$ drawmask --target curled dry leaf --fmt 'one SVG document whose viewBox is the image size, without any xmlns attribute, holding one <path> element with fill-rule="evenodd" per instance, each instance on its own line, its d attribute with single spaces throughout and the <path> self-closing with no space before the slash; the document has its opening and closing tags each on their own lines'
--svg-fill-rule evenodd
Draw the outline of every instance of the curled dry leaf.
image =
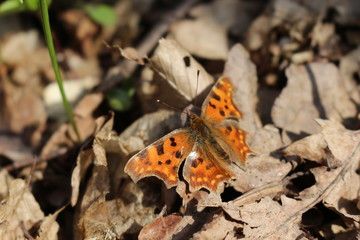
<svg viewBox="0 0 360 240">
<path fill-rule="evenodd" d="M 340 121 L 345 119 L 354 117 L 356 114 L 356 107 L 351 101 L 345 89 L 337 68 L 333 64 L 323 63 L 313 63 L 303 66 L 298 66 L 292 65 L 285 71 L 288 78 L 287 86 L 283 89 L 280 95 L 275 101 L 272 111 L 272 118 L 276 126 L 280 127 L 293 134 L 310 133 L 318 132 L 319 128 L 314 119 L 319 118 L 331 118 Z"/>
<path fill-rule="evenodd" d="M 129 60 L 133 60 L 134 61 L 141 65 L 143 65 L 145 64 L 145 60 L 143 59 L 147 59 L 147 56 L 141 56 L 138 51 L 134 48 L 130 47 L 124 48 L 120 48 L 119 46 L 119 50 L 122 56 Z"/>
<path fill-rule="evenodd" d="M 214 82 L 213 78 L 209 75 L 203 67 L 184 49 L 174 40 L 166 39 L 161 39 L 158 46 L 155 51 L 154 54 L 150 59 L 151 68 L 160 76 L 185 99 L 189 101 L 193 100 L 197 94 L 202 92 Z M 197 73 L 199 71 L 199 78 L 197 81 Z"/>
<path fill-rule="evenodd" d="M 111 236 L 119 238 L 125 233 L 133 234 L 139 231 L 141 227 L 152 221 L 155 217 L 154 212 L 154 206 L 144 206 L 144 200 L 150 196 L 145 196 L 143 192 L 132 182 L 128 182 L 121 185 L 121 193 L 116 193 L 119 188 L 119 182 L 124 182 L 119 178 L 124 178 L 123 170 L 125 161 L 119 161 L 119 155 L 114 156 L 112 153 L 121 151 L 121 144 L 125 139 L 120 140 L 112 131 L 113 121 L 113 115 L 111 118 L 106 120 L 102 118 L 98 118 L 98 130 L 95 136 L 92 149 L 88 149 L 85 145 L 79 156 L 77 162 L 77 166 L 74 170 L 72 178 L 73 193 L 72 200 L 73 206 L 78 198 L 80 182 L 88 168 L 89 164 L 93 164 L 92 172 L 84 194 L 79 204 L 79 208 L 77 226 L 75 233 L 77 238 L 86 239 L 96 237 L 102 239 Z M 118 198 L 111 200 L 104 199 L 107 194 L 111 196 L 119 196 Z M 117 168 L 116 170 L 122 172 L 122 176 L 117 175 L 113 168 Z M 117 185 L 113 184 L 117 181 Z"/>
<path fill-rule="evenodd" d="M 59 231 L 59 225 L 56 221 L 56 219 L 60 212 L 61 212 L 64 210 L 65 206 L 64 207 L 58 210 L 53 214 L 51 214 L 45 217 L 40 226 L 38 236 L 35 238 L 38 240 L 48 240 L 57 239 L 58 229 Z"/>
<path fill-rule="evenodd" d="M 44 215 L 41 210 L 39 205 L 30 191 L 25 181 L 21 179 L 14 179 L 5 171 L 0 171 L 0 179 L 3 184 L 1 189 L 2 203 L 0 207 L 0 222 L 2 223 L 0 226 L 0 239 L 23 239 L 25 235 L 23 230 L 28 231 L 37 226 L 38 222 L 44 219 Z M 21 223 L 24 226 L 21 229 Z"/>
<path fill-rule="evenodd" d="M 290 147 L 286 150 L 287 154 L 296 154 L 300 153 L 302 149 L 305 150 L 307 146 L 313 145 L 324 148 L 326 144 L 327 151 L 322 151 L 319 149 L 319 153 L 311 153 L 315 149 L 310 148 L 299 156 L 313 157 L 312 160 L 319 161 L 322 159 L 329 159 L 329 155 L 337 161 L 337 168 L 328 169 L 327 167 L 318 167 L 310 170 L 315 175 L 316 184 L 311 187 L 299 193 L 299 199 L 312 199 L 311 207 L 322 200 L 328 206 L 343 214 L 345 216 L 353 219 L 359 222 L 359 211 L 356 206 L 356 202 L 358 199 L 358 194 L 360 190 L 360 177 L 356 172 L 358 168 L 360 159 L 360 146 L 359 148 L 360 136 L 359 131 L 353 131 L 347 130 L 337 123 L 322 120 L 318 122 L 322 128 L 321 133 L 307 138 L 301 141 L 294 143 L 294 147 Z"/>
</svg>

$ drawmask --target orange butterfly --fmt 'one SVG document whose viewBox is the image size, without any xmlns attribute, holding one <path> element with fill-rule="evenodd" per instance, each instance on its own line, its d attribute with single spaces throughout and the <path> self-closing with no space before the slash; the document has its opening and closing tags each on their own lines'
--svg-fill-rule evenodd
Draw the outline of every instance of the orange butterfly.
<svg viewBox="0 0 360 240">
<path fill-rule="evenodd" d="M 245 139 L 245 132 L 238 128 L 238 124 L 237 119 L 243 117 L 241 113 L 236 107 L 233 102 L 232 97 L 233 86 L 228 77 L 222 77 L 217 82 L 204 102 L 202 108 L 202 112 L 200 117 L 189 111 L 190 123 L 190 127 L 177 129 L 145 148 L 130 159 L 124 169 L 136 183 L 139 179 L 150 176 L 156 176 L 165 182 L 167 189 L 177 185 L 179 180 L 178 173 L 181 163 L 185 160 L 183 171 L 183 177 L 188 182 L 190 191 L 193 192 L 203 188 L 216 192 L 220 192 L 220 184 L 235 176 L 230 168 L 232 162 L 243 164 L 245 163 L 247 154 L 252 152 L 248 146 Z"/>
</svg>

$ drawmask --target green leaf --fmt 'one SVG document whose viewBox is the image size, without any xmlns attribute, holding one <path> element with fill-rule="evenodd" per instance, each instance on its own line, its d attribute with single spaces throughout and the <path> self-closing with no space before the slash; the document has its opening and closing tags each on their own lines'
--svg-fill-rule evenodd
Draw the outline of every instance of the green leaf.
<svg viewBox="0 0 360 240">
<path fill-rule="evenodd" d="M 40 0 L 7 0 L 0 4 L 0 16 L 9 15 L 7 14 L 12 14 L 23 11 L 35 11 L 40 9 L 40 5 L 39 4 Z M 50 5 L 51 1 L 52 0 L 47 0 L 48 6 Z"/>
<path fill-rule="evenodd" d="M 106 95 L 108 101 L 112 109 L 119 111 L 125 111 L 130 109 L 132 105 L 132 96 L 133 96 L 135 92 L 135 88 L 126 89 L 116 88 L 107 92 Z"/>
<path fill-rule="evenodd" d="M 117 18 L 114 8 L 109 6 L 110 5 L 102 4 L 98 4 L 96 5 L 90 4 L 84 6 L 84 10 L 89 16 L 92 20 L 101 25 L 110 26 L 112 26 L 116 24 Z"/>
<path fill-rule="evenodd" d="M 0 4 L 0 16 L 2 16 L 15 13 L 18 12 L 23 11 L 25 8 L 24 4 L 23 4 L 18 0 L 8 0 Z"/>
</svg>

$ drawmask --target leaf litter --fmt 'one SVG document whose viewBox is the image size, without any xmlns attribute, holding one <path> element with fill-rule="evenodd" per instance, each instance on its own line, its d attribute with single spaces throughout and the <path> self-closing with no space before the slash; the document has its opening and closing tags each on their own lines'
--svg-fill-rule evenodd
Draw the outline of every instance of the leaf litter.
<svg viewBox="0 0 360 240">
<path fill-rule="evenodd" d="M 359 201 L 360 183 L 359 168 L 360 164 L 359 103 L 359 53 L 360 33 L 351 27 L 358 19 L 357 10 L 358 2 L 350 0 L 335 4 L 306 1 L 273 0 L 266 3 L 226 0 L 195 4 L 189 0 L 187 5 L 188 16 L 175 19 L 166 26 L 168 35 L 158 39 L 158 45 L 137 48 L 134 42 L 139 36 L 139 18 L 152 15 L 150 10 L 158 3 L 145 4 L 139 13 L 130 0 L 116 4 L 117 14 L 127 20 L 113 28 L 97 25 L 81 10 L 63 10 L 59 19 L 66 25 L 75 45 L 82 45 L 77 51 L 65 46 L 63 74 L 82 89 L 74 102 L 74 111 L 83 143 L 79 144 L 71 127 L 45 107 L 49 102 L 41 97 L 44 91 L 54 79 L 49 61 L 39 61 L 47 58 L 45 47 L 39 39 L 37 30 L 25 31 L 2 37 L 0 70 L 1 76 L 1 100 L 4 104 L 0 114 L 0 153 L 4 168 L 0 173 L 2 183 L 0 216 L 1 220 L 0 237 L 6 239 L 67 239 L 187 239 L 359 239 L 360 205 Z M 235 88 L 233 100 L 244 115 L 239 124 L 247 134 L 248 143 L 254 152 L 244 169 L 234 166 L 236 178 L 225 184 L 223 193 L 219 195 L 205 190 L 191 193 L 183 179 L 176 188 L 167 189 L 163 183 L 154 177 L 142 179 L 136 185 L 123 171 L 126 161 L 134 154 L 171 131 L 187 124 L 187 114 L 170 110 L 155 102 L 158 98 L 164 103 L 179 109 L 187 108 L 197 112 L 215 79 L 223 74 L 231 78 Z M 105 39 L 112 46 L 119 45 L 121 57 L 140 65 L 119 64 L 122 75 L 134 77 L 137 94 L 135 104 L 139 108 L 124 112 L 110 112 L 103 93 L 91 88 L 102 84 L 101 79 L 115 69 L 99 66 L 98 54 L 106 54 L 107 58 L 119 59 L 111 48 L 102 48 L 100 42 Z M 91 85 L 82 84 L 87 79 L 91 79 Z M 339 25 L 345 27 L 342 33 L 337 30 Z M 176 6 L 174 16 L 185 16 L 178 13 Z M 113 41 L 111 36 L 119 36 L 119 40 Z"/>
</svg>

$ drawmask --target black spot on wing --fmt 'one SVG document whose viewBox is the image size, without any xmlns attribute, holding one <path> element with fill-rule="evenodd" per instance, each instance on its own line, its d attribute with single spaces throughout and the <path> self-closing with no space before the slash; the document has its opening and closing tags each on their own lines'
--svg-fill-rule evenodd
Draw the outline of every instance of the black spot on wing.
<svg viewBox="0 0 360 240">
<path fill-rule="evenodd" d="M 221 116 L 225 116 L 225 112 L 222 110 L 219 111 L 219 112 Z"/>
<path fill-rule="evenodd" d="M 162 165 L 162 161 L 158 161 L 158 165 Z"/>
<path fill-rule="evenodd" d="M 205 166 L 206 170 L 207 170 L 211 169 L 214 165 L 211 163 Z"/>
<path fill-rule="evenodd" d="M 182 158 L 182 153 L 180 151 L 176 151 L 174 155 L 175 155 L 175 157 L 179 159 Z"/>
<path fill-rule="evenodd" d="M 160 156 L 164 154 L 164 143 L 165 142 L 161 141 L 156 145 L 156 148 L 158 156 Z"/>
<path fill-rule="evenodd" d="M 230 126 L 225 127 L 227 128 L 227 130 L 231 132 L 232 131 L 232 127 Z"/>
<path fill-rule="evenodd" d="M 209 106 L 213 108 L 214 109 L 216 109 L 216 105 L 213 105 L 209 100 Z"/>
<path fill-rule="evenodd" d="M 171 160 L 169 159 L 164 162 L 168 165 L 171 164 Z"/>
<path fill-rule="evenodd" d="M 213 92 L 211 95 L 211 97 L 217 100 L 218 101 L 222 100 L 221 99 L 221 97 L 220 96 Z"/>
<path fill-rule="evenodd" d="M 194 160 L 191 165 L 191 167 L 196 168 L 197 168 L 198 164 L 197 161 Z"/>
<path fill-rule="evenodd" d="M 178 145 L 177 144 L 175 141 L 175 138 L 171 137 L 170 139 L 171 143 L 170 145 L 174 147 Z"/>
</svg>

